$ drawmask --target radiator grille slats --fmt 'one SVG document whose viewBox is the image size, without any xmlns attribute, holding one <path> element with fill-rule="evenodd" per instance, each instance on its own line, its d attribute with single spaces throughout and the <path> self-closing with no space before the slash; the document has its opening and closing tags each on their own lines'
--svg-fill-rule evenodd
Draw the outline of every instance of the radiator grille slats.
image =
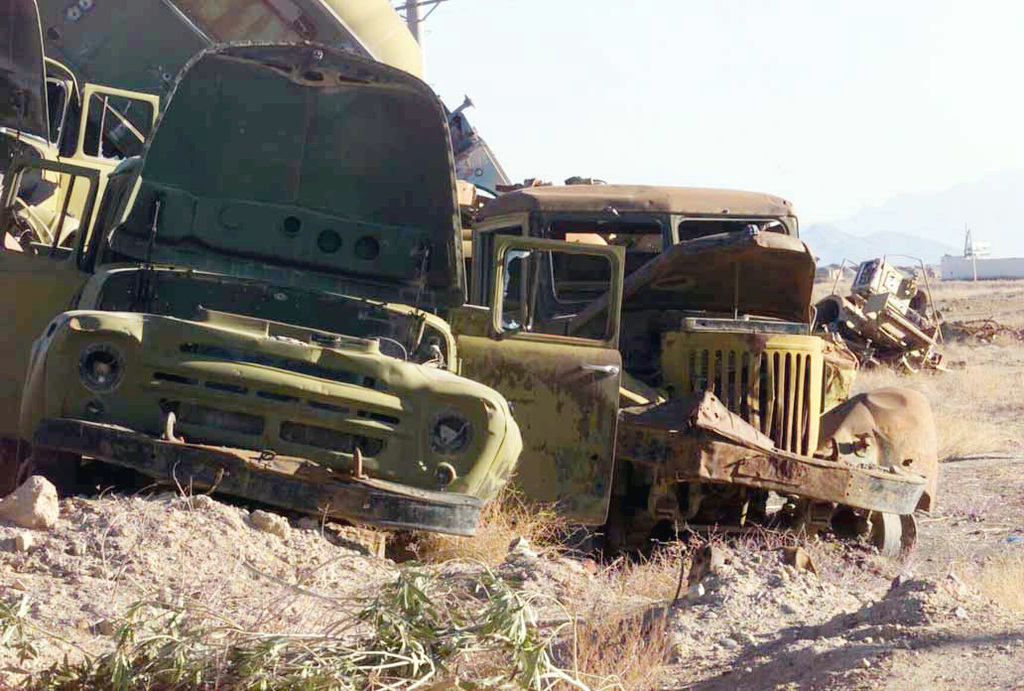
<svg viewBox="0 0 1024 691">
<path fill-rule="evenodd" d="M 682 383 L 688 392 L 712 391 L 730 411 L 739 415 L 770 437 L 781 448 L 792 452 L 809 455 L 817 441 L 817 416 L 820 412 L 820 402 L 814 387 L 820 388 L 820 376 L 815 376 L 815 368 L 821 368 L 820 356 L 813 351 L 785 350 L 767 350 L 758 355 L 748 350 L 735 348 L 688 348 L 681 354 Z M 665 370 L 671 374 L 673 367 Z"/>
</svg>

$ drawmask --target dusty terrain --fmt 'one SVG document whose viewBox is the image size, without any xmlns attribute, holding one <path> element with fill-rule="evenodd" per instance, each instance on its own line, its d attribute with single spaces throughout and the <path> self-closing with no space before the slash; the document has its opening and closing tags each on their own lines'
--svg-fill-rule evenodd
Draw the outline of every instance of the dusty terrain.
<svg viewBox="0 0 1024 691">
<path fill-rule="evenodd" d="M 547 642 L 551 665 L 566 670 L 565 677 L 543 677 L 536 688 L 719 689 L 750 688 L 907 689 L 1024 688 L 1024 396 L 1024 344 L 1007 336 L 986 344 L 968 339 L 945 348 L 949 371 L 929 374 L 862 373 L 859 388 L 896 384 L 920 389 L 932 400 L 944 458 L 937 511 L 921 520 L 918 549 L 898 560 L 882 558 L 866 546 L 768 533 L 731 540 L 712 535 L 717 561 L 691 586 L 683 580 L 680 601 L 672 604 L 681 576 L 696 558 L 697 542 L 667 547 L 647 562 L 618 561 L 602 564 L 559 556 L 538 546 L 551 540 L 540 519 L 497 512 L 473 544 L 434 540 L 419 544 L 421 562 L 392 560 L 372 555 L 375 535 L 308 521 L 273 522 L 251 509 L 165 491 L 61 500 L 59 523 L 51 530 L 29 530 L 0 522 L 0 677 L 7 685 L 42 684 L 41 670 L 131 647 L 129 620 L 163 621 L 151 612 L 185 612 L 203 622 L 216 621 L 227 646 L 259 636 L 285 641 L 366 633 L 351 618 L 402 579 L 424 574 L 423 592 L 443 605 L 440 619 L 462 610 L 481 617 L 482 583 L 495 604 L 495 578 L 529 606 L 523 630 Z M 934 293 L 947 321 L 993 317 L 1014 328 L 1024 328 L 1024 283 L 939 284 Z M 451 688 L 474 670 L 441 671 L 425 688 Z M 784 563 L 797 543 L 811 556 L 817 574 Z M 486 687 L 523 682 L 492 676 Z M 529 539 L 510 549 L 509 542 L 520 533 Z M 471 663 L 486 666 L 491 650 Z M 306 680 L 298 688 L 329 688 Z M 84 678 L 65 677 L 65 689 Z M 149 603 L 131 616 L 136 603 Z"/>
</svg>

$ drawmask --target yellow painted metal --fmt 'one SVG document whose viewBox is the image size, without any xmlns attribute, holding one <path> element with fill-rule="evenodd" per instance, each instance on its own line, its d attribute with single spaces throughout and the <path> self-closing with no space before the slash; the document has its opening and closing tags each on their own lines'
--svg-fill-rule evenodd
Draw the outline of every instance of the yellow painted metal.
<svg viewBox="0 0 1024 691">
<path fill-rule="evenodd" d="M 824 364 L 821 338 L 802 335 L 758 335 L 743 333 L 717 333 L 673 331 L 662 335 L 661 364 L 665 387 L 673 387 L 676 395 L 686 395 L 700 391 L 711 391 L 732 411 L 738 414 L 769 436 L 781 449 L 807 455 L 814 453 L 818 442 L 819 420 L 822 410 Z"/>
<path fill-rule="evenodd" d="M 290 0 L 280 4 L 281 9 L 277 9 L 264 0 L 172 0 L 182 9 L 212 38 L 218 41 L 291 41 L 306 40 L 311 35 L 302 33 L 305 11 L 318 8 L 330 14 L 338 24 L 359 41 L 371 56 L 379 61 L 410 73 L 418 77 L 422 76 L 422 51 L 403 21 L 394 10 L 389 0 Z M 316 35 L 313 40 L 330 42 L 330 37 Z"/>
</svg>

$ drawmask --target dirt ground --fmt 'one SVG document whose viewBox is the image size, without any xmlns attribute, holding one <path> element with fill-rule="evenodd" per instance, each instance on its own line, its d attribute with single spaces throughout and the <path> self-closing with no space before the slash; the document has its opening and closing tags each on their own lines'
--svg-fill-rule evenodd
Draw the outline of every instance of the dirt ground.
<svg viewBox="0 0 1024 691">
<path fill-rule="evenodd" d="M 646 565 L 586 563 L 516 548 L 496 568 L 499 574 L 549 598 L 553 611 L 587 618 L 619 610 L 664 623 L 662 629 L 640 626 L 635 636 L 660 636 L 665 642 L 656 661 L 598 643 L 596 656 L 619 672 L 619 681 L 594 682 L 591 688 L 739 689 L 1024 689 L 1024 343 L 1002 339 L 993 343 L 959 342 L 946 347 L 948 372 L 907 376 L 888 372 L 863 373 L 859 388 L 896 384 L 921 389 L 932 401 L 944 457 L 937 511 L 920 520 L 917 550 L 899 559 L 885 559 L 865 546 L 825 539 L 803 543 L 818 574 L 783 564 L 781 548 L 798 544 L 792 535 L 762 535 L 731 541 L 715 538 L 726 558 L 672 607 L 683 550 L 677 549 Z M 251 510 L 210 499 L 151 493 L 147 496 L 62 499 L 60 521 L 52 531 L 29 531 L 0 523 L 0 606 L 0 681 L 14 685 L 68 655 L 97 654 L 113 647 L 114 624 L 136 602 L 191 603 L 247 629 L 270 632 L 322 632 L 334 625 L 339 611 L 357 605 L 407 566 L 374 555 L 366 534 L 298 519 L 261 530 Z M 985 284 L 943 283 L 934 288 L 939 307 L 949 321 L 991 316 L 1015 328 L 1024 327 L 1024 281 Z M 453 579 L 474 577 L 484 568 L 477 562 L 453 561 L 420 567 Z M 23 603 L 28 630 L 14 631 L 4 615 Z M 630 666 L 650 666 L 656 685 L 625 673 Z M 31 532 L 35 543 L 22 551 L 15 539 Z"/>
</svg>

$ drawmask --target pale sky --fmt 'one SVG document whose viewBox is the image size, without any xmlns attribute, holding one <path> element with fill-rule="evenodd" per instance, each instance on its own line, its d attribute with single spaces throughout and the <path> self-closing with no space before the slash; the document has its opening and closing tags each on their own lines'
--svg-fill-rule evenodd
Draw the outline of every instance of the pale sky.
<svg viewBox="0 0 1024 691">
<path fill-rule="evenodd" d="M 854 2 L 796 0 L 775 2 L 713 0 L 451 0 L 438 8 L 425 24 L 426 79 L 453 108 L 469 93 L 477 106 L 466 113 L 514 180 L 535 176 L 557 182 L 571 175 L 593 176 L 613 182 L 731 187 L 781 194 L 795 203 L 803 224 L 839 219 L 903 192 L 935 192 L 997 172 L 1024 167 L 1024 2 L 991 0 Z"/>
</svg>

